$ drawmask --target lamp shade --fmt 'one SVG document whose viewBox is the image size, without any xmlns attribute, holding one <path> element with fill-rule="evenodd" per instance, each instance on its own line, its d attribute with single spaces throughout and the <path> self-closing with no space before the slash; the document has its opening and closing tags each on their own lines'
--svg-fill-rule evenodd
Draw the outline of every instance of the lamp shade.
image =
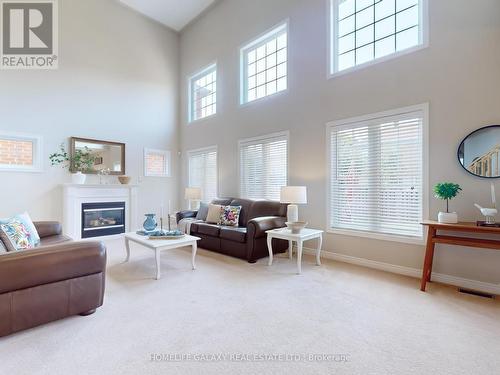
<svg viewBox="0 0 500 375">
<path fill-rule="evenodd" d="M 281 203 L 298 204 L 307 204 L 307 186 L 285 186 L 281 188 L 280 201 Z"/>
<path fill-rule="evenodd" d="M 185 190 L 185 199 L 188 200 L 201 200 L 202 192 L 201 188 L 195 187 L 187 187 Z"/>
</svg>

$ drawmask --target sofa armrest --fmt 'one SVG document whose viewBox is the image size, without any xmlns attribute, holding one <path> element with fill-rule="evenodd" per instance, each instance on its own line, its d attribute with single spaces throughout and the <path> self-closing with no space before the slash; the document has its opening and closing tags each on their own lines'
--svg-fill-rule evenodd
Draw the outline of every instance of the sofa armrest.
<svg viewBox="0 0 500 375">
<path fill-rule="evenodd" d="M 198 211 L 190 210 L 185 210 L 176 213 L 176 222 L 179 223 L 180 221 L 181 220 L 187 218 L 195 218 L 197 215 Z"/>
<path fill-rule="evenodd" d="M 103 243 L 99 242 L 81 241 L 41 247 L 36 249 L 13 252 L 0 255 L 0 294 L 13 291 L 88 275 L 105 272 L 106 262 L 106 249 Z"/>
<path fill-rule="evenodd" d="M 277 228 L 285 227 L 286 217 L 276 216 L 269 216 L 265 217 L 261 217 L 255 218 L 249 221 L 247 225 L 247 233 L 250 238 L 261 238 L 266 236 L 266 231 Z"/>
<path fill-rule="evenodd" d="M 60 223 L 56 221 L 44 221 L 40 222 L 34 222 L 35 227 L 41 239 L 42 238 L 43 238 L 51 236 L 60 235 L 62 232 L 62 227 Z"/>
</svg>

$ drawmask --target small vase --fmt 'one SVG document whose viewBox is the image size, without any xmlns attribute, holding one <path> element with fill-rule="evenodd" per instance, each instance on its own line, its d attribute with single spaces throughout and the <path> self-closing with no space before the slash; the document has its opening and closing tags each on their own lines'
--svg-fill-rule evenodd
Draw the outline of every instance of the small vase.
<svg viewBox="0 0 500 375">
<path fill-rule="evenodd" d="M 151 231 L 155 230 L 157 226 L 156 215 L 154 214 L 145 214 L 146 219 L 143 224 L 144 229 L 147 231 Z"/>
<path fill-rule="evenodd" d="M 77 172 L 72 174 L 72 183 L 75 184 L 84 184 L 87 176 L 80 171 Z"/>
<path fill-rule="evenodd" d="M 443 212 L 439 212 L 438 217 L 438 221 L 439 223 L 454 224 L 458 223 L 458 216 L 456 212 L 450 213 Z"/>
</svg>

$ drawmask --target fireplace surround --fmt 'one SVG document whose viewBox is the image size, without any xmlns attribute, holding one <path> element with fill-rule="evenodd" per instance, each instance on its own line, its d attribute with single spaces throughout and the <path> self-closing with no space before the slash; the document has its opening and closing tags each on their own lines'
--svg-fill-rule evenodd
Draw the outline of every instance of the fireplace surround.
<svg viewBox="0 0 500 375">
<path fill-rule="evenodd" d="M 118 235 L 132 230 L 138 228 L 137 209 L 137 185 L 94 185 L 86 184 L 82 185 L 74 184 L 63 184 L 63 198 L 64 196 L 63 210 L 64 222 L 63 226 L 65 234 L 76 240 L 88 238 Z"/>
</svg>

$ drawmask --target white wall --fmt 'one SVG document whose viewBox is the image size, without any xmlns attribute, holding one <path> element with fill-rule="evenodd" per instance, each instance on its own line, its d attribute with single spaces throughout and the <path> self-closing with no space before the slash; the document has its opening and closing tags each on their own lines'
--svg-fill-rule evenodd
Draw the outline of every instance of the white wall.
<svg viewBox="0 0 500 375">
<path fill-rule="evenodd" d="M 476 220 L 480 217 L 473 206 L 474 202 L 489 205 L 489 182 L 468 175 L 458 164 L 456 150 L 462 138 L 475 128 L 500 122 L 499 104 L 500 100 L 500 2 L 496 0 L 430 0 L 430 46 L 424 50 L 333 79 L 327 80 L 327 23 L 328 9 L 326 0 L 223 0 L 195 23 L 189 26 L 181 35 L 181 147 L 186 168 L 186 150 L 212 145 L 219 146 L 220 194 L 230 196 L 238 195 L 237 139 L 290 129 L 290 185 L 308 185 L 309 204 L 300 211 L 312 227 L 326 228 L 326 183 L 325 124 L 331 121 L 428 102 L 430 106 L 430 185 L 443 181 L 453 181 L 462 185 L 465 191 L 451 203 L 462 219 Z M 289 41 L 289 90 L 269 99 L 244 106 L 239 106 L 239 47 L 259 34 L 287 18 L 290 22 Z M 328 251 L 420 269 L 423 259 L 423 247 L 414 245 L 327 234 L 324 248 Z M 496 284 L 500 283 L 500 252 L 439 246 L 436 256 L 435 271 L 442 273 Z M 187 76 L 216 60 L 218 64 L 218 115 L 187 126 Z M 430 198 L 431 217 L 435 218 L 444 203 Z M 183 169 L 182 183 L 187 184 L 187 175 Z"/>
<path fill-rule="evenodd" d="M 62 191 L 59 184 L 71 181 L 67 170 L 50 166 L 48 155 L 58 149 L 58 145 L 73 136 L 106 140 L 126 143 L 126 171 L 135 184 L 143 173 L 142 158 L 144 147 L 171 150 L 175 160 L 178 138 L 177 126 L 178 60 L 178 35 L 157 23 L 153 22 L 112 0 L 61 0 L 60 5 L 59 25 L 60 51 L 59 69 L 54 71 L 0 71 L 0 130 L 16 131 L 36 134 L 44 136 L 44 173 L 22 173 L 0 172 L 0 218 L 28 209 L 34 219 L 62 219 Z M 158 212 L 161 200 L 176 200 L 178 183 L 175 177 L 164 179 L 143 177 L 139 191 L 139 217 L 146 211 Z M 174 162 L 173 177 L 177 172 L 177 166 Z M 97 176 L 91 176 L 90 182 L 97 181 Z"/>
</svg>

